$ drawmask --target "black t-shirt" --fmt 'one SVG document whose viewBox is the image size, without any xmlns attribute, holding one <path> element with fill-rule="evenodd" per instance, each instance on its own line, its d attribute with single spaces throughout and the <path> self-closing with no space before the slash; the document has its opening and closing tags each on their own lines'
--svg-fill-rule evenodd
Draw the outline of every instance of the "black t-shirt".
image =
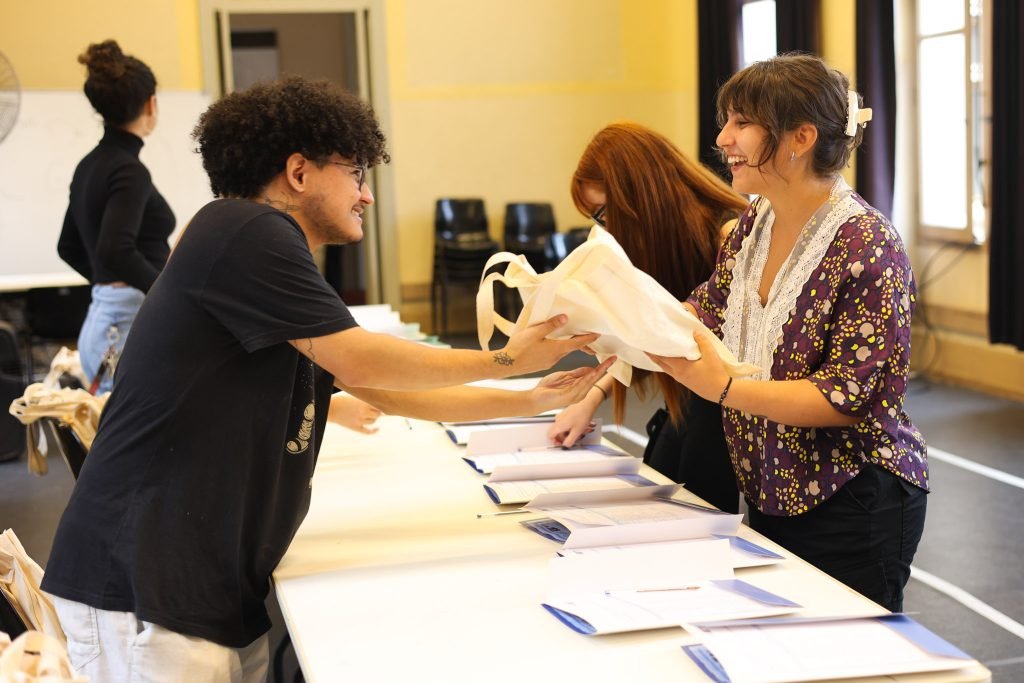
<svg viewBox="0 0 1024 683">
<path fill-rule="evenodd" d="M 166 201 L 153 185 L 149 172 L 139 159 L 143 139 L 123 130 L 107 126 L 101 142 L 77 165 L 70 188 L 70 199 L 58 245 L 58 255 L 91 283 L 126 282 L 140 291 L 147 292 L 164 266 L 170 250 L 167 240 L 174 227 L 175 217 Z"/>
<path fill-rule="evenodd" d="M 314 466 L 326 419 L 333 378 L 296 351 L 286 340 L 331 334 L 357 325 L 343 303 L 318 272 L 300 228 L 290 217 L 266 206 L 242 200 L 217 200 L 198 212 L 144 303 L 128 338 L 98 433 L 60 523 L 43 582 L 45 591 L 106 610 L 134 612 L 140 619 L 231 647 L 244 647 L 270 628 L 264 605 L 270 574 L 285 552 L 309 506 Z"/>
</svg>

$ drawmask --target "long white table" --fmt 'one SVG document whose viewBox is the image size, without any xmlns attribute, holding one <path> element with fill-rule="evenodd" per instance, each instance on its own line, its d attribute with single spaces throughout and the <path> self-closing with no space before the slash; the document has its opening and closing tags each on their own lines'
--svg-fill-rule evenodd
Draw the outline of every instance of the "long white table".
<svg viewBox="0 0 1024 683">
<path fill-rule="evenodd" d="M 459 450 L 437 424 L 385 417 L 378 435 L 365 436 L 330 425 L 315 474 L 312 506 L 308 516 L 274 576 L 277 594 L 306 681 L 323 683 L 342 681 L 699 681 L 708 680 L 680 649 L 690 639 L 681 628 L 594 637 L 574 633 L 541 608 L 547 584 L 547 562 L 558 546 L 518 524 L 527 514 L 477 519 L 476 513 L 498 510 L 482 489 L 483 478 L 461 459 Z M 802 615 L 883 614 L 885 610 L 802 561 L 794 557 L 774 566 L 739 570 L 737 576 L 805 605 Z M 961 683 L 991 681 L 989 670 L 976 662 L 955 672 L 890 677 L 886 681 Z M 783 554 L 788 553 L 744 526 L 741 535 Z M 646 477 L 663 483 L 666 479 L 645 467 Z"/>
</svg>

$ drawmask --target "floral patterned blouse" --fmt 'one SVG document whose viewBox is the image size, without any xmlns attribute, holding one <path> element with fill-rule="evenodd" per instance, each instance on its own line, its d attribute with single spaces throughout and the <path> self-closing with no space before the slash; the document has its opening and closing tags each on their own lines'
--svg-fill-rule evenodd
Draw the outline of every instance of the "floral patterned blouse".
<svg viewBox="0 0 1024 683">
<path fill-rule="evenodd" d="M 929 489 L 926 447 L 921 435 L 903 410 L 910 358 L 911 314 L 916 297 L 910 264 L 900 238 L 890 222 L 838 178 L 828 199 L 809 221 L 772 286 L 764 307 L 757 292 L 767 257 L 774 215 L 769 202 L 762 197 L 746 210 L 719 255 L 712 278 L 693 292 L 688 300 L 707 327 L 719 335 L 737 358 L 763 368 L 755 378 L 763 381 L 808 379 L 838 411 L 863 419 L 851 427 L 806 428 L 790 426 L 732 409 L 723 410 L 726 438 L 741 492 L 765 515 L 797 516 L 826 500 L 871 461 L 923 490 Z"/>
</svg>

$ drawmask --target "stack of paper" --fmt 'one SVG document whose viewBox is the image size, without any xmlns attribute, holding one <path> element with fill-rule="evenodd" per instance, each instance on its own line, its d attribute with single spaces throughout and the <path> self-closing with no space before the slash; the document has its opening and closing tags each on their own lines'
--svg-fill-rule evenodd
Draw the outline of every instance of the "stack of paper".
<svg viewBox="0 0 1024 683">
<path fill-rule="evenodd" d="M 685 646 L 684 651 L 717 683 L 776 683 L 890 675 L 958 669 L 970 665 L 972 658 L 902 613 L 872 617 L 802 618 L 687 624 L 686 628 L 701 640 L 701 645 Z"/>
<path fill-rule="evenodd" d="M 600 423 L 574 447 L 568 449 L 552 444 L 547 435 L 548 424 L 533 424 L 471 432 L 464 460 L 480 473 L 492 474 L 498 466 L 524 465 L 539 466 L 588 461 L 602 461 L 611 458 L 633 458 L 622 451 L 601 444 Z M 537 477 L 544 476 L 538 473 Z"/>
<path fill-rule="evenodd" d="M 674 498 L 680 487 L 676 485 L 659 485 L 610 490 L 541 494 L 525 507 L 532 511 L 545 513 L 552 519 L 522 522 L 526 526 L 543 535 L 562 541 L 565 549 L 647 543 L 711 537 L 715 535 L 736 535 L 743 515 L 725 513 L 716 509 L 693 504 Z M 564 538 L 559 537 L 558 526 L 566 533 Z"/>
<path fill-rule="evenodd" d="M 785 557 L 739 536 L 714 535 L 715 539 L 725 540 L 729 545 L 729 563 L 734 570 L 775 564 L 785 559 Z M 635 545 L 602 546 L 585 548 L 562 549 L 558 553 L 563 556 L 596 555 L 629 555 L 635 553 L 646 552 L 645 548 L 656 548 L 664 546 L 673 548 L 690 544 L 701 544 L 706 543 L 708 539 L 697 539 Z"/>
<path fill-rule="evenodd" d="M 597 460 L 582 460 L 567 462 L 550 462 L 502 465 L 496 465 L 484 488 L 494 502 L 500 504 L 527 503 L 544 493 L 605 490 L 641 486 L 655 486 L 653 482 L 639 475 L 640 460 L 630 457 L 610 457 Z"/>
<path fill-rule="evenodd" d="M 733 577 L 732 554 L 727 539 L 710 539 L 681 543 L 647 544 L 625 548 L 618 552 L 570 554 L 552 560 L 550 570 L 551 581 L 550 596 L 543 606 L 563 623 L 578 632 L 589 635 L 672 627 L 688 621 L 772 616 L 787 613 L 799 608 L 797 604 Z"/>
<path fill-rule="evenodd" d="M 475 433 L 488 434 L 494 432 L 498 433 L 491 440 L 502 440 L 515 437 L 515 432 L 510 434 L 502 430 L 518 427 L 526 427 L 543 425 L 543 433 L 546 439 L 546 430 L 555 421 L 555 413 L 546 413 L 537 416 L 498 418 L 485 420 L 461 422 L 447 422 L 441 423 L 449 437 L 456 445 L 467 446 Z M 486 437 L 482 440 L 487 444 L 488 440 Z M 550 444 L 550 439 L 546 440 Z"/>
<path fill-rule="evenodd" d="M 348 306 L 349 311 L 360 327 L 370 331 L 412 340 L 424 340 L 428 336 L 420 331 L 418 323 L 405 323 L 401 321 L 399 313 L 395 311 L 387 304 L 366 305 Z"/>
</svg>

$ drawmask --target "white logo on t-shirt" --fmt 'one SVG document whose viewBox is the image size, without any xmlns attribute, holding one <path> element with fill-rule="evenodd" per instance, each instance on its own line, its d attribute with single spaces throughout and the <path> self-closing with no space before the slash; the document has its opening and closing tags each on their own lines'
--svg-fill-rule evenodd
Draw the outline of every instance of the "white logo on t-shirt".
<svg viewBox="0 0 1024 683">
<path fill-rule="evenodd" d="M 315 413 L 315 404 L 311 401 L 304 410 L 303 415 L 303 419 L 299 427 L 298 434 L 295 439 L 290 440 L 286 443 L 286 447 L 289 453 L 298 454 L 306 451 L 309 447 Z"/>
</svg>

